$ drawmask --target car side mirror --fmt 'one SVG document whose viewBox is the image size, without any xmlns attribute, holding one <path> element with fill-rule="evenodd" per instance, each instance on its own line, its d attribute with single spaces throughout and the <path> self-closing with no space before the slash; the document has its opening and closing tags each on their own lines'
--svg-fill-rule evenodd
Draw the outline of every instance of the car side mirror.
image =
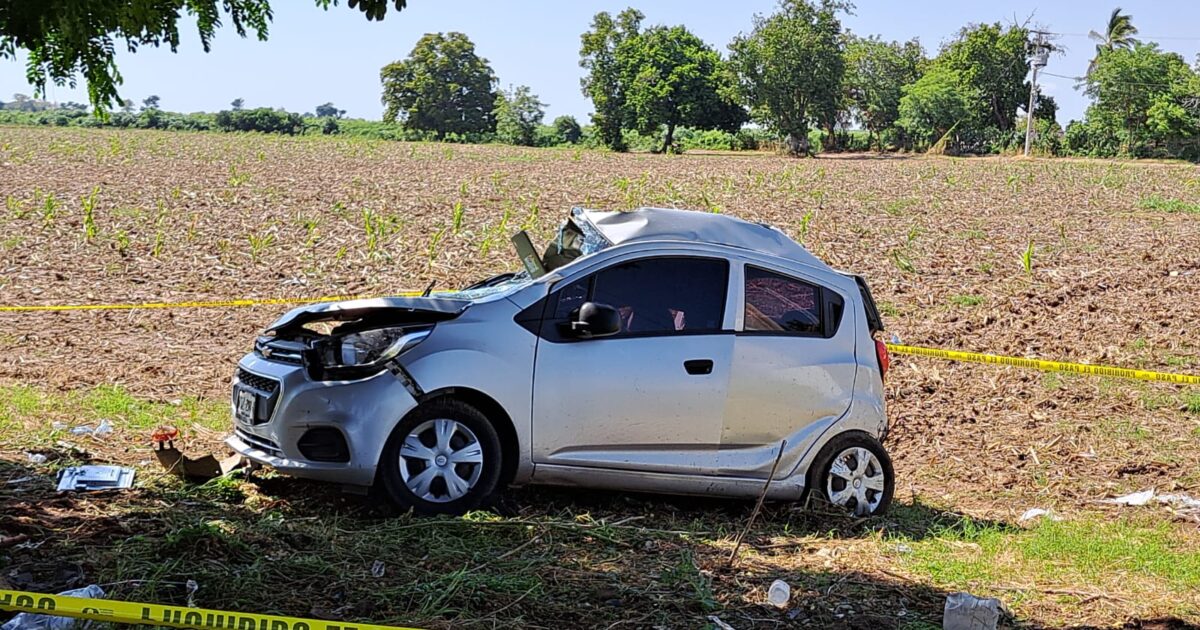
<svg viewBox="0 0 1200 630">
<path fill-rule="evenodd" d="M 569 325 L 570 336 L 582 339 L 610 336 L 620 332 L 620 317 L 616 308 L 606 304 L 591 302 L 586 302 L 578 309 L 577 313 Z"/>
</svg>

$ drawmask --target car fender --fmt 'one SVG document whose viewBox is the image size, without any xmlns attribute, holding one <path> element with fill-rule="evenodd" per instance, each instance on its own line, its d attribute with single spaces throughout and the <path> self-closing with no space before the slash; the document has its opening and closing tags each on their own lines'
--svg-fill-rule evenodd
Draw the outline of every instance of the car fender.
<svg viewBox="0 0 1200 630">
<path fill-rule="evenodd" d="M 471 389 L 492 399 L 507 413 L 517 440 L 518 460 L 515 464 L 515 475 L 512 481 L 518 485 L 525 483 L 533 473 L 530 458 L 531 430 L 531 402 L 533 357 L 535 338 L 527 333 L 525 344 L 509 342 L 512 352 L 508 354 L 494 351 L 463 348 L 433 350 L 405 363 L 405 368 L 420 391 L 425 393 L 458 388 Z"/>
</svg>

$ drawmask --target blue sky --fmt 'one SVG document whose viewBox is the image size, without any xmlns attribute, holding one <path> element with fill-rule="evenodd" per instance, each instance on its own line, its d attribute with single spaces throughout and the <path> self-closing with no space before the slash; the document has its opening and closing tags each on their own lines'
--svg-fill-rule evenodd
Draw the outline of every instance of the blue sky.
<svg viewBox="0 0 1200 630">
<path fill-rule="evenodd" d="M 138 102 L 150 93 L 160 95 L 164 109 L 176 111 L 214 111 L 227 108 L 232 98 L 243 97 L 248 106 L 282 107 L 295 111 L 312 111 L 316 105 L 330 100 L 354 117 L 377 119 L 382 114 L 378 70 L 388 62 L 405 57 L 423 32 L 460 31 L 467 34 L 498 75 L 501 87 L 526 84 L 547 104 L 547 120 L 568 113 L 586 123 L 591 103 L 579 92 L 578 39 L 597 11 L 619 12 L 631 2 L 568 0 L 409 0 L 409 8 L 398 14 L 391 10 L 384 22 L 367 22 L 358 11 L 339 6 L 323 12 L 309 0 L 274 0 L 275 17 L 268 42 L 239 38 L 229 29 L 220 30 L 210 54 L 203 54 L 190 22 L 184 29 L 184 40 L 177 55 L 165 49 L 144 48 L 135 54 L 120 54 L 118 63 L 125 80 L 121 94 Z M 1047 72 L 1074 77 L 1083 73 L 1095 47 L 1085 36 L 1089 29 L 1102 30 L 1113 5 L 1086 2 L 986 2 L 973 0 L 910 2 L 859 0 L 853 15 L 843 17 L 843 25 L 858 34 L 902 40 L 917 37 L 931 55 L 962 26 L 970 22 L 1024 22 L 1029 18 L 1040 27 L 1066 34 L 1057 41 L 1068 48 L 1067 54 L 1052 56 Z M 750 29 L 753 13 L 770 13 L 775 0 L 710 1 L 686 0 L 644 0 L 632 4 L 646 14 L 645 24 L 683 24 L 724 53 L 732 36 Z M 1200 50 L 1200 2 L 1122 1 L 1144 39 L 1156 39 L 1164 49 L 1179 52 L 1192 64 Z M 1081 117 L 1087 101 L 1070 79 L 1046 76 L 1043 86 L 1060 104 L 1059 122 Z M 0 99 L 8 100 L 14 92 L 31 93 L 24 77 L 24 61 L 0 60 Z M 51 100 L 86 102 L 86 93 L 81 88 L 51 87 Z"/>
</svg>

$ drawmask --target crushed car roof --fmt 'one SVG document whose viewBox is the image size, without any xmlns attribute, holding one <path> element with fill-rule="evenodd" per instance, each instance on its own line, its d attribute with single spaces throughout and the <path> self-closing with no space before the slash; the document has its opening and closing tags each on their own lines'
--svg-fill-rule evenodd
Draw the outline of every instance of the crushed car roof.
<svg viewBox="0 0 1200 630">
<path fill-rule="evenodd" d="M 826 269 L 826 264 L 781 231 L 768 225 L 749 222 L 722 214 L 674 209 L 644 207 L 626 212 L 613 212 L 576 209 L 576 217 L 580 214 L 614 245 L 631 242 L 654 241 L 679 241 L 712 243 L 759 252 Z"/>
</svg>

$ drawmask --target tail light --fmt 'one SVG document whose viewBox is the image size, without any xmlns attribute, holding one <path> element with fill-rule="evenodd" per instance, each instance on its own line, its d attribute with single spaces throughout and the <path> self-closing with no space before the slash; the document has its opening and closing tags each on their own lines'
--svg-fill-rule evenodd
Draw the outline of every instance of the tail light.
<svg viewBox="0 0 1200 630">
<path fill-rule="evenodd" d="M 877 358 L 880 368 L 881 378 L 885 379 L 890 366 L 890 356 L 886 344 L 880 340 L 876 339 L 874 340 Z"/>
</svg>

